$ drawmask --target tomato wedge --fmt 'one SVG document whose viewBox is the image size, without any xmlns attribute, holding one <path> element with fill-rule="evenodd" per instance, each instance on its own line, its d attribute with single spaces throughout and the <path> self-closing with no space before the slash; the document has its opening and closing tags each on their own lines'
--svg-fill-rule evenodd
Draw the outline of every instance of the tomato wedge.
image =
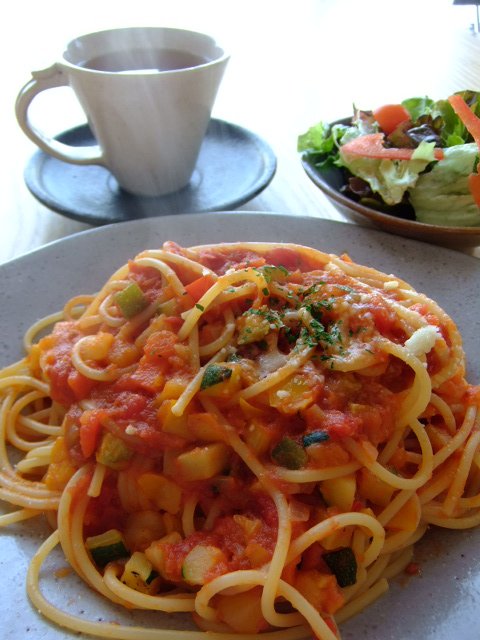
<svg viewBox="0 0 480 640">
<path fill-rule="evenodd" d="M 384 137 L 384 133 L 374 133 L 361 136 L 352 140 L 341 147 L 341 151 L 350 155 L 355 155 L 361 157 L 377 159 L 398 160 L 411 160 L 415 149 L 395 148 L 387 148 L 383 146 Z M 444 156 L 443 150 L 439 148 L 434 148 L 434 156 L 436 160 L 441 160 Z"/>
<path fill-rule="evenodd" d="M 410 115 L 403 105 L 399 104 L 388 104 L 380 107 L 373 111 L 373 114 L 382 131 L 388 135 L 394 131 L 400 123 L 410 120 Z"/>
</svg>

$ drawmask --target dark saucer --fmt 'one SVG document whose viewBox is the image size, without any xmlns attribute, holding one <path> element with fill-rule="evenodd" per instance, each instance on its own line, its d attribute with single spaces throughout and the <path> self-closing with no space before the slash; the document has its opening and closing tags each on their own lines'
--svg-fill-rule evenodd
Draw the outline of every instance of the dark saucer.
<svg viewBox="0 0 480 640">
<path fill-rule="evenodd" d="M 58 160 L 41 151 L 37 151 L 26 166 L 24 176 L 27 187 L 38 200 L 51 209 L 67 217 L 89 224 L 98 225 L 170 214 L 233 210 L 258 195 L 271 182 L 276 170 L 276 157 L 267 143 L 255 134 L 239 126 L 217 119 L 212 119 L 202 146 L 194 173 L 189 184 L 178 192 L 155 198 L 139 197 L 123 191 L 107 169 L 96 165 L 75 165 Z M 88 125 L 82 125 L 57 135 L 58 140 L 73 146 L 83 146 L 97 143 Z"/>
</svg>

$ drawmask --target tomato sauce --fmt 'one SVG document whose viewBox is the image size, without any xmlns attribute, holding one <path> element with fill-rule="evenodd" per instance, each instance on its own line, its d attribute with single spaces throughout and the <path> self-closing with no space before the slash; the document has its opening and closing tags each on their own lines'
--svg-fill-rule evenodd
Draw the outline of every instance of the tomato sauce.
<svg viewBox="0 0 480 640">
<path fill-rule="evenodd" d="M 164 571 L 169 579 L 175 582 L 182 581 L 182 566 L 188 553 L 195 547 L 199 545 L 216 547 L 223 552 L 224 559 L 220 559 L 208 573 L 206 580 L 209 581 L 218 576 L 235 570 L 252 568 L 252 559 L 249 552 L 254 544 L 263 551 L 262 560 L 267 561 L 272 557 L 278 532 L 278 522 L 276 508 L 270 497 L 262 493 L 249 491 L 245 485 L 242 490 L 243 495 L 242 502 L 247 501 L 243 505 L 241 518 L 237 520 L 234 514 L 229 516 L 227 511 L 235 511 L 238 504 L 238 498 L 223 509 L 223 513 L 227 512 L 216 520 L 209 531 L 196 531 L 177 543 L 161 543 L 165 561 Z M 242 517 L 245 523 L 242 527 Z"/>
<path fill-rule="evenodd" d="M 39 346 L 45 353 L 45 373 L 50 381 L 51 389 L 51 397 L 60 404 L 66 407 L 86 396 L 78 397 L 69 382 L 71 377 L 77 377 L 77 373 L 71 361 L 71 352 L 74 345 L 83 335 L 76 327 L 74 321 L 60 322 L 56 324 L 52 333 L 39 342 Z"/>
<path fill-rule="evenodd" d="M 163 289 L 163 278 L 161 273 L 153 267 L 148 267 L 137 265 L 134 261 L 130 261 L 129 264 L 130 279 L 137 283 L 150 302 L 154 302 L 160 295 Z"/>
</svg>

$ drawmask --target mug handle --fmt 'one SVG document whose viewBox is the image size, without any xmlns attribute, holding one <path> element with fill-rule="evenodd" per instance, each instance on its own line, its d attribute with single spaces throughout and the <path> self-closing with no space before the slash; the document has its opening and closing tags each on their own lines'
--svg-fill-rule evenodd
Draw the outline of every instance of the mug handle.
<svg viewBox="0 0 480 640">
<path fill-rule="evenodd" d="M 32 72 L 32 78 L 20 91 L 16 99 L 15 110 L 18 123 L 23 131 L 37 146 L 50 155 L 60 160 L 75 164 L 104 164 L 103 153 L 98 145 L 94 145 L 79 147 L 68 145 L 46 135 L 32 124 L 28 116 L 29 107 L 36 95 L 45 90 L 57 87 L 69 85 L 68 79 L 60 66 L 55 64 L 48 68 Z"/>
</svg>

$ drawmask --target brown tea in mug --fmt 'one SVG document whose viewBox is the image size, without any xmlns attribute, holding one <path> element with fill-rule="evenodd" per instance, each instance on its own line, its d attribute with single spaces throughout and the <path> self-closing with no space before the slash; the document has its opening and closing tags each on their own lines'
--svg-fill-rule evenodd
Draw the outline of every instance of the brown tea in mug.
<svg viewBox="0 0 480 640">
<path fill-rule="evenodd" d="M 187 51 L 163 48 L 161 49 L 141 49 L 139 48 L 122 51 L 115 51 L 106 53 L 87 60 L 81 66 L 93 70 L 109 72 L 133 72 L 137 73 L 143 71 L 147 72 L 168 71 L 194 67 L 209 62 L 206 58 Z"/>
</svg>

